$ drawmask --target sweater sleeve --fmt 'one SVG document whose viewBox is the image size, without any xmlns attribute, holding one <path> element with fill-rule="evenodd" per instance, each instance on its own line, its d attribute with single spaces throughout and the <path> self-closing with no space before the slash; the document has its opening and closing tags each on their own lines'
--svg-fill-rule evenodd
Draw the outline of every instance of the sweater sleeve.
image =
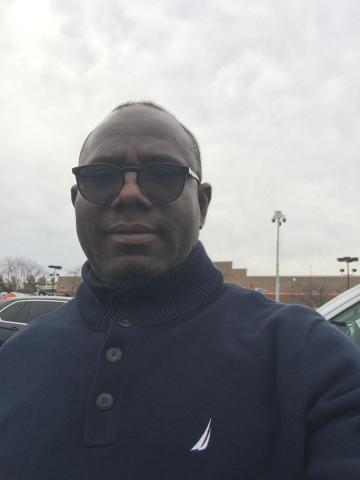
<svg viewBox="0 0 360 480">
<path fill-rule="evenodd" d="M 324 320 L 319 320 L 314 326 L 308 339 L 304 355 L 304 405 L 306 420 L 306 439 L 305 452 L 307 475 L 308 480 L 360 480 L 360 350 L 344 335 L 333 326 Z"/>
</svg>

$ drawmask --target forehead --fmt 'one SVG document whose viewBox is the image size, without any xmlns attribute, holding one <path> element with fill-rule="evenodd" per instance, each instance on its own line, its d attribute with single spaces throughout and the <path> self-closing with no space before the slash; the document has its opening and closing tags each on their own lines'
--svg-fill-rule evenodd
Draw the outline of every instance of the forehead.
<svg viewBox="0 0 360 480">
<path fill-rule="evenodd" d="M 196 162 L 191 139 L 180 124 L 173 118 L 164 112 L 149 107 L 139 106 L 132 106 L 123 108 L 111 113 L 105 120 L 98 125 L 88 139 L 81 155 L 80 164 L 92 163 L 100 158 L 108 158 L 114 161 L 123 162 L 137 162 L 158 156 L 169 157 L 173 158 L 176 162 L 196 168 Z"/>
</svg>

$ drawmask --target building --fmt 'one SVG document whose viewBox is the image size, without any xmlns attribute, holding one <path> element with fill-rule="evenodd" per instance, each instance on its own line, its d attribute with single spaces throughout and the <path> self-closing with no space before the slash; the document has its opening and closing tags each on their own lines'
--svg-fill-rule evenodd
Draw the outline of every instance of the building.
<svg viewBox="0 0 360 480">
<path fill-rule="evenodd" d="M 82 280 L 81 277 L 75 276 L 59 276 L 57 281 L 56 288 L 56 293 L 57 295 L 61 295 L 74 296 L 75 293 Z"/>
<path fill-rule="evenodd" d="M 280 276 L 280 302 L 285 303 L 301 303 L 316 308 L 320 306 L 347 289 L 347 277 L 339 275 L 335 276 L 301 276 L 294 275 L 290 276 Z M 246 268 L 233 268 L 232 261 L 219 261 L 213 263 L 221 270 L 224 275 L 225 282 L 238 284 L 244 287 L 257 290 L 263 293 L 271 299 L 275 299 L 275 276 L 248 276 Z M 360 276 L 350 276 L 350 287 L 360 283 Z"/>
</svg>

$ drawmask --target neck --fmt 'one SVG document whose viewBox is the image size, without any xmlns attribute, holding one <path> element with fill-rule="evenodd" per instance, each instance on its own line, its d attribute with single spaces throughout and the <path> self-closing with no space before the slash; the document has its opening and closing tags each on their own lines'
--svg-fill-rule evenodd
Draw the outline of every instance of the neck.
<svg viewBox="0 0 360 480">
<path fill-rule="evenodd" d="M 221 272 L 217 270 L 208 257 L 200 241 L 185 261 L 176 267 L 155 278 L 137 282 L 133 285 L 112 286 L 101 283 L 94 274 L 88 262 L 84 264 L 82 272 L 84 281 L 78 289 L 77 300 L 80 310 L 86 318 L 91 318 L 90 323 L 94 329 L 102 329 L 106 328 L 110 310 L 122 314 L 127 310 L 132 312 L 136 318 L 136 323 L 140 325 L 161 323 L 178 317 L 196 309 L 222 290 L 223 284 L 223 278 Z"/>
</svg>

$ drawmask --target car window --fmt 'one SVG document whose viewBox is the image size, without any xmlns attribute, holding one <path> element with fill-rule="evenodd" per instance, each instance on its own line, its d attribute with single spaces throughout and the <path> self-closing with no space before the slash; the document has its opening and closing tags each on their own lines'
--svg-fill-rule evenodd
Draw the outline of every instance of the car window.
<svg viewBox="0 0 360 480">
<path fill-rule="evenodd" d="M 31 301 L 30 303 L 29 301 L 30 308 L 28 320 L 28 322 L 30 322 L 34 319 L 40 316 L 58 308 L 64 304 L 64 302 L 58 301 Z"/>
<path fill-rule="evenodd" d="M 5 321 L 14 322 L 27 323 L 27 321 L 29 310 L 29 303 L 24 301 L 20 301 L 18 302 L 10 303 L 5 309 L 0 312 L 0 318 Z"/>
<path fill-rule="evenodd" d="M 342 312 L 331 320 L 334 324 L 348 336 L 356 345 L 360 347 L 360 302 Z"/>
</svg>

